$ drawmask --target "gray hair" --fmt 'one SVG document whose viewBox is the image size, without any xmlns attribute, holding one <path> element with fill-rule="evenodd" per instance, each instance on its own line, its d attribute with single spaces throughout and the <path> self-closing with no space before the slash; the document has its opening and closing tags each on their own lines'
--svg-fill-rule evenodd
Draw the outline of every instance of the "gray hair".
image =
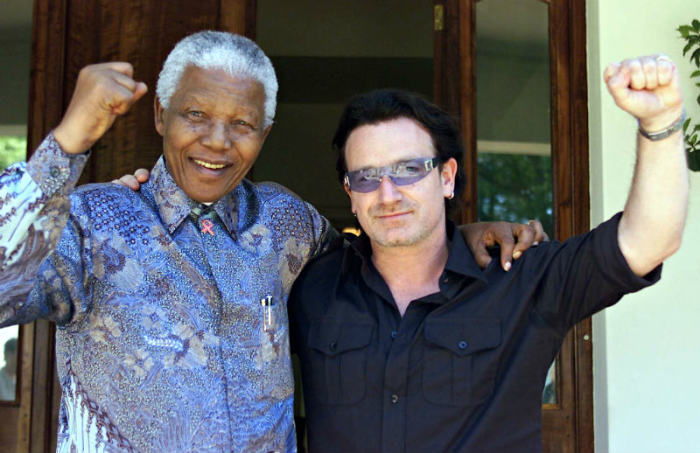
<svg viewBox="0 0 700 453">
<path fill-rule="evenodd" d="M 185 70 L 190 65 L 208 69 L 213 68 L 222 69 L 232 76 L 251 78 L 263 84 L 265 95 L 264 116 L 265 114 L 264 127 L 271 125 L 275 115 L 278 84 L 275 72 L 270 60 L 258 45 L 251 40 L 242 36 L 226 32 L 214 31 L 201 31 L 188 36 L 179 41 L 169 54 L 159 75 L 156 87 L 156 94 L 162 106 L 168 108 L 171 97 L 174 93 Z"/>
</svg>

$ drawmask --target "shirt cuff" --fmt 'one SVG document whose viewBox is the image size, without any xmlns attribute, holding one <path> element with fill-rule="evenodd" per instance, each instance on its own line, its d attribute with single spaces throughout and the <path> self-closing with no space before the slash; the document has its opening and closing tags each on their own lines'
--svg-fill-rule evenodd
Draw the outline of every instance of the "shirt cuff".
<svg viewBox="0 0 700 453">
<path fill-rule="evenodd" d="M 88 158 L 89 153 L 79 154 L 69 154 L 64 151 L 50 132 L 34 153 L 27 163 L 27 171 L 42 191 L 45 196 L 49 197 L 56 194 L 68 195 L 75 186 Z"/>
</svg>

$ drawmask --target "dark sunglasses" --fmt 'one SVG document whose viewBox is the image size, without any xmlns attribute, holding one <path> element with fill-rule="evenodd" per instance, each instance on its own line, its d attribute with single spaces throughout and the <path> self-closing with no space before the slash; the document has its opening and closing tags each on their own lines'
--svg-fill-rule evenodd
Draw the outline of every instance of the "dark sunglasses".
<svg viewBox="0 0 700 453">
<path fill-rule="evenodd" d="M 344 182 L 351 191 L 367 193 L 377 190 L 384 176 L 388 176 L 393 183 L 398 186 L 402 186 L 412 184 L 422 179 L 439 164 L 440 160 L 438 157 L 431 158 L 419 158 L 398 162 L 389 166 L 368 168 L 349 172 L 345 174 Z"/>
</svg>

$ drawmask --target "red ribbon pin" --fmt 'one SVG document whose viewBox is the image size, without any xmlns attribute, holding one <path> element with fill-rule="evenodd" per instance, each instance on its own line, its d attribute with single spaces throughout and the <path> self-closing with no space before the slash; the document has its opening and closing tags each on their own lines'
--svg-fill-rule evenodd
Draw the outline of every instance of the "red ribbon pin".
<svg viewBox="0 0 700 453">
<path fill-rule="evenodd" d="M 201 227 L 202 225 L 201 233 L 203 234 L 208 233 L 212 235 L 213 236 L 214 235 L 213 226 L 214 226 L 213 222 L 209 219 L 205 219 L 201 221 Z"/>
</svg>

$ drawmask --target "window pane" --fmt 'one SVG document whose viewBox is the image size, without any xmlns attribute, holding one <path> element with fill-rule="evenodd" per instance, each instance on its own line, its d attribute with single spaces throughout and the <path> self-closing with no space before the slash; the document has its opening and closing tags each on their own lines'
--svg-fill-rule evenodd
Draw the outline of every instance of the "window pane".
<svg viewBox="0 0 700 453">
<path fill-rule="evenodd" d="M 482 0 L 476 6 L 477 54 L 477 116 L 478 210 L 479 220 L 505 220 L 513 222 L 526 222 L 530 219 L 538 218 L 549 235 L 553 233 L 553 213 L 550 117 L 550 77 L 548 23 L 548 4 L 539 0 Z M 543 392 L 543 404 L 557 403 L 556 361 L 548 373 Z"/>
<path fill-rule="evenodd" d="M 0 135 L 0 168 L 4 169 L 5 168 L 13 163 L 24 160 L 26 156 L 26 149 L 27 143 L 26 136 L 6 135 Z"/>
<path fill-rule="evenodd" d="M 542 397 L 542 404 L 555 404 L 558 402 L 557 391 L 557 362 L 555 361 L 551 365 L 546 377 L 545 384 Z"/>
<path fill-rule="evenodd" d="M 0 401 L 15 401 L 16 382 L 18 361 L 18 346 L 17 342 L 18 332 L 18 326 L 13 326 L 0 329 Z"/>
</svg>

